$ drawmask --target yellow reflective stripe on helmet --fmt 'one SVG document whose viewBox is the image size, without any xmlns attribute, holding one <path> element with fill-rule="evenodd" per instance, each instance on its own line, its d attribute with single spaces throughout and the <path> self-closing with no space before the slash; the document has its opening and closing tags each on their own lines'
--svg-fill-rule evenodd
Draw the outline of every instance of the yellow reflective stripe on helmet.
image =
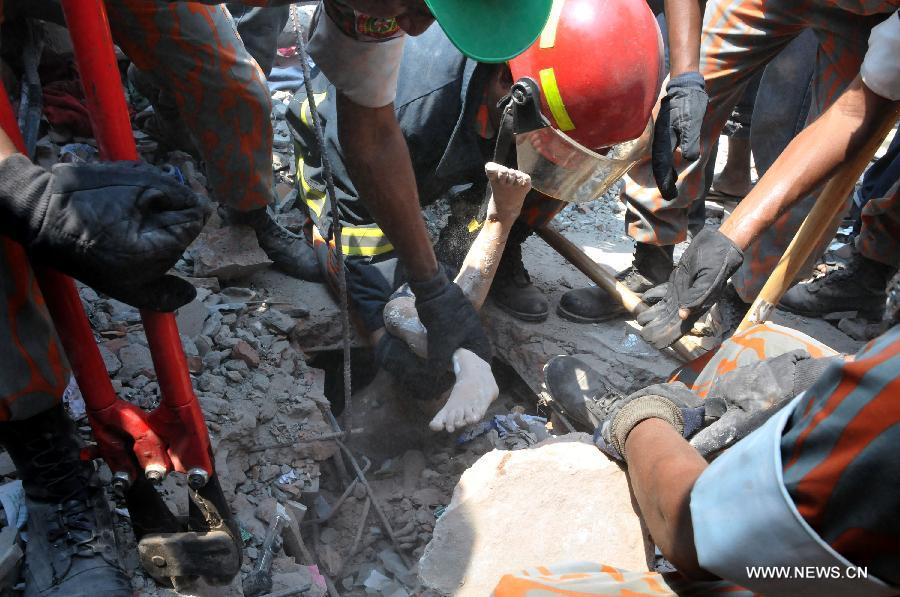
<svg viewBox="0 0 900 597">
<path fill-rule="evenodd" d="M 575 129 L 575 126 L 568 114 L 559 90 L 555 75 L 554 68 L 550 68 L 542 69 L 539 73 L 540 83 L 545 99 L 558 128 L 563 132 Z"/>
<path fill-rule="evenodd" d="M 565 0 L 553 0 L 551 11 L 547 22 L 541 34 L 539 44 L 539 48 L 543 49 L 554 48 L 557 30 L 559 21 Z"/>
</svg>

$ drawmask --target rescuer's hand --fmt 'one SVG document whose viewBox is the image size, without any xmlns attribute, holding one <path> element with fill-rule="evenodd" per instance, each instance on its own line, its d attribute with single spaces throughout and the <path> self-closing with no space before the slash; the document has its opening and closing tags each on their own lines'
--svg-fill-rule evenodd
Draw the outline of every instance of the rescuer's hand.
<svg viewBox="0 0 900 597">
<path fill-rule="evenodd" d="M 452 354 L 459 348 L 464 348 L 474 353 L 490 364 L 492 356 L 492 349 L 477 313 L 458 285 L 450 281 L 441 269 L 431 280 L 423 282 L 410 281 L 409 285 L 416 297 L 416 308 L 420 321 L 426 327 L 428 344 L 427 353 L 429 362 L 443 370 L 449 370 Z"/>
<path fill-rule="evenodd" d="M 700 156 L 700 132 L 708 101 L 704 80 L 700 72 L 685 72 L 671 79 L 667 86 L 667 93 L 662 101 L 655 125 L 652 149 L 652 169 L 655 180 L 664 199 L 674 199 L 679 194 L 676 185 L 678 175 L 674 167 L 674 151 L 680 148 L 683 159 L 689 162 L 696 161 Z"/>
<path fill-rule="evenodd" d="M 57 164 L 49 172 L 33 164 L 23 155 L 15 154 L 0 162 L 0 233 L 22 243 L 33 260 L 61 271 L 114 298 L 141 308 L 170 311 L 193 299 L 195 291 L 187 281 L 166 274 L 201 230 L 210 212 L 209 201 L 151 166 L 140 162 L 113 162 L 90 164 Z"/>
<path fill-rule="evenodd" d="M 666 347 L 688 332 L 696 321 L 711 308 L 721 295 L 730 276 L 736 271 L 743 261 L 743 253 L 730 239 L 718 231 L 704 228 L 693 240 L 670 275 L 665 296 L 661 301 L 638 316 L 637 320 L 643 327 L 641 334 L 643 338 L 658 348 Z"/>
<path fill-rule="evenodd" d="M 594 433 L 594 443 L 606 454 L 618 460 L 625 460 L 624 446 L 629 433 L 641 422 L 652 417 L 668 422 L 685 438 L 689 438 L 702 426 L 704 419 L 704 408 L 703 401 L 680 382 L 651 385 L 628 396 L 610 394 L 601 400 L 597 406 L 602 418 Z"/>
<path fill-rule="evenodd" d="M 691 443 L 704 456 L 724 450 L 760 426 L 772 415 L 793 398 L 810 388 L 824 373 L 829 366 L 843 359 L 839 356 L 813 359 L 806 350 L 798 349 L 771 358 L 755 362 L 718 375 L 710 388 L 704 401 L 706 423 L 710 425 L 692 437 Z"/>
</svg>

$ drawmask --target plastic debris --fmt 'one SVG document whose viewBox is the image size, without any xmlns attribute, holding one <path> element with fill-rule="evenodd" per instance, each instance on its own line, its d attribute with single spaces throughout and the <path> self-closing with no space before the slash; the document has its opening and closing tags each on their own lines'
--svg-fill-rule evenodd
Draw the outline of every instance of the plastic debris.
<svg viewBox="0 0 900 597">
<path fill-rule="evenodd" d="M 494 433 L 491 442 L 495 447 L 509 449 L 510 440 L 519 440 L 511 443 L 517 444 L 523 441 L 528 445 L 532 445 L 550 436 L 545 427 L 547 422 L 546 418 L 515 411 L 505 415 L 496 415 L 490 419 L 482 422 L 461 434 L 457 440 L 457 445 L 463 445 L 485 434 Z"/>
<path fill-rule="evenodd" d="M 86 412 L 86 407 L 84 400 L 74 376 L 70 376 L 69 382 L 63 394 L 63 402 L 68 407 L 73 419 L 79 419 L 85 416 Z"/>
</svg>

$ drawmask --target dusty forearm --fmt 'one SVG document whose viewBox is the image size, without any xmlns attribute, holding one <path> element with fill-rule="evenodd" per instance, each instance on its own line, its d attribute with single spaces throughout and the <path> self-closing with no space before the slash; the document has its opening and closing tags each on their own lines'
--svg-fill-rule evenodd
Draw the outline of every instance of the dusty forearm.
<svg viewBox="0 0 900 597">
<path fill-rule="evenodd" d="M 670 63 L 670 74 L 674 77 L 685 72 L 699 71 L 700 37 L 705 0 L 665 0 L 665 13 L 668 32 Z"/>
<path fill-rule="evenodd" d="M 510 231 L 515 221 L 515 217 L 509 219 L 486 220 L 481 230 L 472 245 L 455 280 L 477 311 L 483 305 L 498 267 L 501 255 Z"/>
<path fill-rule="evenodd" d="M 743 250 L 764 230 L 773 225 L 781 214 L 827 180 L 839 165 L 861 148 L 877 126 L 878 116 L 897 105 L 878 96 L 866 88 L 858 77 L 836 102 L 793 140 L 748 195 L 722 225 L 719 230 Z"/>
<path fill-rule="evenodd" d="M 340 95 L 338 101 L 339 138 L 344 150 L 350 176 L 363 201 L 391 242 L 413 279 L 418 280 L 431 279 L 437 272 L 437 262 L 421 214 L 416 185 L 408 150 L 391 105 L 380 108 L 365 108 Z"/>
<path fill-rule="evenodd" d="M 667 559 L 683 573 L 692 578 L 700 578 L 708 576 L 699 566 L 694 545 L 690 511 L 690 494 L 695 481 L 708 464 L 693 447 L 668 423 L 657 419 L 648 419 L 637 425 L 628 436 L 625 446 L 629 477 L 642 515 L 653 539 Z"/>
</svg>

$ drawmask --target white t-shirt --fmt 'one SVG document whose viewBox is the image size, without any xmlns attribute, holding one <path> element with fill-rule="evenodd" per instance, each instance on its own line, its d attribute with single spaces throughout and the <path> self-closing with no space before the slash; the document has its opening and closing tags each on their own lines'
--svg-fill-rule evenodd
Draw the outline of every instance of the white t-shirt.
<svg viewBox="0 0 900 597">
<path fill-rule="evenodd" d="M 344 95 L 357 104 L 373 108 L 386 106 L 394 101 L 405 34 L 393 19 L 374 18 L 360 13 L 336 0 L 323 0 L 317 9 L 308 49 L 312 58 L 328 79 Z"/>
<path fill-rule="evenodd" d="M 869 46 L 861 67 L 861 77 L 866 86 L 875 93 L 885 98 L 895 101 L 900 99 L 900 9 L 880 24 L 872 29 L 869 39 Z"/>
</svg>

